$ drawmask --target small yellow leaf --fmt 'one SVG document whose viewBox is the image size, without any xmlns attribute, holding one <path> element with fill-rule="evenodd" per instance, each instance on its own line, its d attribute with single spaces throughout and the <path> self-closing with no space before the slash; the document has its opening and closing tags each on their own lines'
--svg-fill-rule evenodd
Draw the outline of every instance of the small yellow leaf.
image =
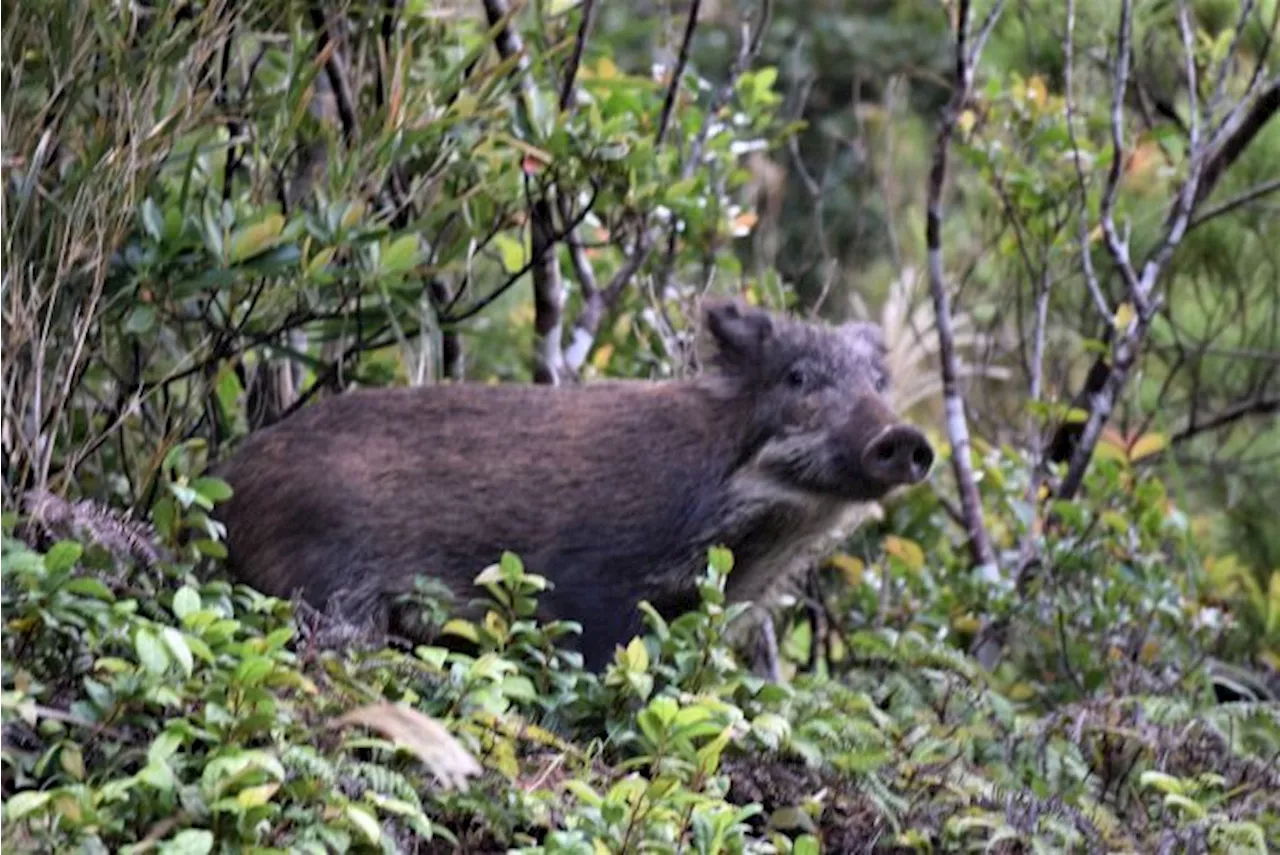
<svg viewBox="0 0 1280 855">
<path fill-rule="evenodd" d="M 606 342 L 598 348 L 592 357 L 591 364 L 596 368 L 603 371 L 607 366 L 614 352 L 614 346 Z"/>
<path fill-rule="evenodd" d="M 305 271 L 307 275 L 313 275 L 319 270 L 323 268 L 330 263 L 336 252 L 336 248 L 332 247 L 320 249 L 311 260 L 306 265 Z"/>
<path fill-rule="evenodd" d="M 245 808 L 257 807 L 268 803 L 281 785 L 278 781 L 257 786 L 245 788 L 236 794 L 236 801 L 239 806 Z"/>
<path fill-rule="evenodd" d="M 355 201 L 348 206 L 340 221 L 340 225 L 342 229 L 349 229 L 355 225 L 363 215 L 366 207 L 362 201 Z"/>
<path fill-rule="evenodd" d="M 526 262 L 526 254 L 524 242 L 506 234 L 499 234 L 494 238 L 494 243 L 498 250 L 502 260 L 503 265 L 510 274 L 522 270 Z"/>
<path fill-rule="evenodd" d="M 981 623 L 977 618 L 970 614 L 965 614 L 955 617 L 952 621 L 952 626 L 955 631 L 965 634 L 973 634 L 978 632 L 981 627 Z"/>
<path fill-rule="evenodd" d="M 1266 631 L 1268 635 L 1273 635 L 1280 626 L 1280 570 L 1276 570 L 1271 573 L 1269 581 L 1267 603 Z"/>
<path fill-rule="evenodd" d="M 479 639 L 479 635 L 477 629 L 471 622 L 465 620 L 454 618 L 445 623 L 441 630 L 441 634 L 458 636 L 474 643 L 478 643 Z"/>
<path fill-rule="evenodd" d="M 1035 75 L 1028 81 L 1026 95 L 1027 99 L 1038 107 L 1043 106 L 1047 99 L 1047 88 L 1044 79 L 1039 75 Z"/>
<path fill-rule="evenodd" d="M 924 566 L 925 558 L 922 548 L 912 540 L 896 536 L 887 536 L 884 542 L 884 548 L 886 553 L 899 559 L 911 571 L 918 571 Z"/>
<path fill-rule="evenodd" d="M 1165 449 L 1168 445 L 1168 440 L 1164 435 L 1156 433 L 1147 433 L 1134 442 L 1129 452 L 1129 460 L 1136 461 L 1155 454 Z"/>
<path fill-rule="evenodd" d="M 860 583 L 865 569 L 865 562 L 844 552 L 837 552 L 829 558 L 827 563 L 839 571 L 848 585 L 855 586 Z"/>
<path fill-rule="evenodd" d="M 65 745 L 60 752 L 59 761 L 62 769 L 77 781 L 85 780 L 86 771 L 82 752 L 77 745 Z"/>
<path fill-rule="evenodd" d="M 629 672 L 646 672 L 649 666 L 649 657 L 647 649 L 640 637 L 634 637 L 626 648 L 626 658 Z"/>
<path fill-rule="evenodd" d="M 976 113 L 971 109 L 965 109 L 959 116 L 957 120 L 957 125 L 963 135 L 967 135 L 976 124 Z"/>
<path fill-rule="evenodd" d="M 1114 325 L 1116 330 L 1121 331 L 1127 330 L 1136 317 L 1136 311 L 1133 305 L 1127 301 L 1118 305 L 1114 318 Z"/>
<path fill-rule="evenodd" d="M 258 255 L 274 245 L 284 227 L 285 221 L 281 214 L 271 214 L 258 223 L 240 229 L 233 236 L 229 244 L 228 261 L 235 262 Z"/>
</svg>

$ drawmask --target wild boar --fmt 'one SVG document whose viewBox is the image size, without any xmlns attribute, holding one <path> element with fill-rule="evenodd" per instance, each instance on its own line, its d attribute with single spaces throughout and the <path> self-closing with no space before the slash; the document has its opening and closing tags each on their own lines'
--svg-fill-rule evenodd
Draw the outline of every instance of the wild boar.
<svg viewBox="0 0 1280 855">
<path fill-rule="evenodd" d="M 899 422 L 884 400 L 888 384 L 879 329 L 863 322 L 835 326 L 796 320 L 733 302 L 719 302 L 702 312 L 710 350 L 707 368 L 695 380 L 598 382 L 566 387 L 467 384 L 354 391 L 319 402 L 248 438 L 222 471 L 235 493 L 221 509 L 234 574 L 268 595 L 301 597 L 320 609 L 332 603 L 345 618 L 388 624 L 390 602 L 420 574 L 444 581 L 464 603 L 478 594 L 473 578 L 508 549 L 554 585 L 540 600 L 544 616 L 581 623 L 580 648 L 587 666 L 598 671 L 642 626 L 637 604 L 646 599 L 667 618 L 697 605 L 695 581 L 704 568 L 708 547 L 724 544 L 736 555 L 727 593 L 732 601 L 757 600 L 802 567 L 859 517 L 859 511 L 895 487 L 921 482 L 930 470 L 935 454 L 920 430 Z"/>
</svg>

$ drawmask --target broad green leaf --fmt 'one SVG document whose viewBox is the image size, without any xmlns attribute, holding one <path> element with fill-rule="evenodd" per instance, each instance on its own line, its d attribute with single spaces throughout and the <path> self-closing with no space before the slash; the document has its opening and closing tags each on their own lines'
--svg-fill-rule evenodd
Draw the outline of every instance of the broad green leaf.
<svg viewBox="0 0 1280 855">
<path fill-rule="evenodd" d="M 357 804 L 347 804 L 344 808 L 344 813 L 350 822 L 362 833 L 371 845 L 378 845 L 381 838 L 381 828 L 375 816 L 367 809 Z"/>
<path fill-rule="evenodd" d="M 393 274 L 405 272 L 414 268 L 418 262 L 419 250 L 418 238 L 416 233 L 402 236 L 383 248 L 381 253 L 380 266 L 381 272 Z"/>
<path fill-rule="evenodd" d="M 193 655 L 182 633 L 173 627 L 163 627 L 161 634 L 168 652 L 179 665 L 187 676 L 191 675 L 193 668 Z"/>
<path fill-rule="evenodd" d="M 202 607 L 202 603 L 199 593 L 189 586 L 185 585 L 174 594 L 172 606 L 175 616 L 181 620 L 189 614 L 199 611 Z"/>
<path fill-rule="evenodd" d="M 163 855 L 206 855 L 213 850 L 214 838 L 212 832 L 202 829 L 187 829 L 178 833 L 170 840 L 162 842 L 158 847 L 157 851 Z"/>
<path fill-rule="evenodd" d="M 155 327 L 155 310 L 152 305 L 143 303 L 135 306 L 125 321 L 124 328 L 125 332 L 134 335 L 141 335 L 151 332 Z"/>
<path fill-rule="evenodd" d="M 54 544 L 44 556 L 44 566 L 50 573 L 59 574 L 71 569 L 80 559 L 83 553 L 83 546 L 78 542 L 64 540 Z"/>
<path fill-rule="evenodd" d="M 163 674 L 168 668 L 170 661 L 163 645 L 153 632 L 144 627 L 139 627 L 135 633 L 134 641 L 135 651 L 139 660 L 148 671 L 155 675 Z"/>
<path fill-rule="evenodd" d="M 101 581 L 91 577 L 79 577 L 68 581 L 64 587 L 66 591 L 100 600 L 106 602 L 115 602 L 115 595 Z"/>
<path fill-rule="evenodd" d="M 238 230 L 231 237 L 227 257 L 228 262 L 235 263 L 258 255 L 269 249 L 273 248 L 285 225 L 285 218 L 279 214 L 270 214 L 261 221 Z"/>
<path fill-rule="evenodd" d="M 36 811 L 42 808 L 51 800 L 53 793 L 45 791 L 23 791 L 10 796 L 6 801 L 4 807 L 7 818 L 11 822 Z"/>
</svg>

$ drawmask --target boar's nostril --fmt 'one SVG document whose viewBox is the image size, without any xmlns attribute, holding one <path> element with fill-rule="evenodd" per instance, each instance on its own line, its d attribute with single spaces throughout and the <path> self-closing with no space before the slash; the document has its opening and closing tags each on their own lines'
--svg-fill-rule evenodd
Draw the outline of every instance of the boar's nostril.
<svg viewBox="0 0 1280 855">
<path fill-rule="evenodd" d="M 903 424 L 884 429 L 868 446 L 863 453 L 863 466 L 871 476 L 886 484 L 912 484 L 921 481 L 928 473 L 934 461 L 934 453 L 928 442 L 918 430 Z"/>
</svg>

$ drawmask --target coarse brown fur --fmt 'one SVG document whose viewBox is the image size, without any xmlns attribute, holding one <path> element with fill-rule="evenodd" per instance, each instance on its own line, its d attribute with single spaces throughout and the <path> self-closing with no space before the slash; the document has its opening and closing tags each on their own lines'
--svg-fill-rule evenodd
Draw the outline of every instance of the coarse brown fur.
<svg viewBox="0 0 1280 855">
<path fill-rule="evenodd" d="M 389 599 L 410 587 L 415 574 L 440 578 L 465 602 L 477 593 L 472 579 L 508 549 L 555 586 L 540 600 L 546 616 L 577 621 L 584 627 L 580 646 L 589 667 L 600 668 L 641 626 L 636 604 L 645 599 L 667 617 L 692 607 L 708 547 L 722 543 L 736 554 L 728 592 L 732 600 L 758 599 L 890 487 L 922 479 L 933 455 L 920 433 L 898 423 L 882 401 L 885 381 L 878 330 L 866 324 L 831 326 L 798 322 L 731 303 L 709 308 L 705 320 L 715 347 L 712 370 L 689 382 L 599 382 L 574 387 L 452 385 L 355 391 L 316 404 L 249 438 L 222 471 L 235 493 L 219 514 L 227 525 L 231 565 L 240 578 L 271 595 L 301 594 L 318 608 L 336 602 L 345 618 L 387 620 Z"/>
</svg>

